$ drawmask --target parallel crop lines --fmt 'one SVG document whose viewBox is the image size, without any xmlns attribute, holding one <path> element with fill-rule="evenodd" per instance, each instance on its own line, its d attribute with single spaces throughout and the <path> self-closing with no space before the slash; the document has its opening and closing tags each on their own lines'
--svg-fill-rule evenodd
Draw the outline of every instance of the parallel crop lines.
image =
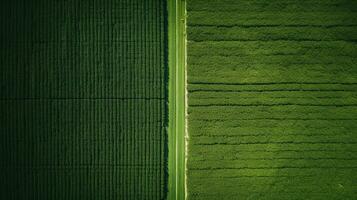
<svg viewBox="0 0 357 200">
<path fill-rule="evenodd" d="M 357 26 L 356 3 L 352 1 L 329 0 L 325 1 L 267 1 L 245 0 L 241 1 L 227 0 L 196 0 L 187 2 L 188 17 L 187 21 L 188 43 L 188 122 L 189 126 L 188 169 L 188 199 L 352 199 L 356 198 L 357 142 L 357 48 L 356 41 Z"/>
<path fill-rule="evenodd" d="M 29 1 L 0 2 L 1 16 L 1 74 L 0 84 L 1 88 L 0 109 L 1 113 L 0 128 L 0 167 L 1 171 L 0 186 L 0 199 L 74 199 L 165 199 L 167 190 L 166 132 L 167 114 L 167 64 L 165 16 L 166 2 L 159 0 L 141 1 L 137 0 L 103 1 Z"/>
</svg>

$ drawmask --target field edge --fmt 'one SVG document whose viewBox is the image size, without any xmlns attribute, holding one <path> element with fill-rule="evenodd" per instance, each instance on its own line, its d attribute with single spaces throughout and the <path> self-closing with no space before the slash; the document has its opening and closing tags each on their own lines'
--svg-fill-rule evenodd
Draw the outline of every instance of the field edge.
<svg viewBox="0 0 357 200">
<path fill-rule="evenodd" d="M 168 186 L 168 200 L 183 200 L 186 198 L 185 169 L 185 138 L 186 98 L 185 99 L 186 91 L 186 79 L 185 75 L 186 51 L 185 27 L 186 21 L 185 9 L 186 0 L 167 0 L 168 10 L 168 55 L 169 77 L 169 85 L 168 89 L 169 97 L 168 105 L 169 113 L 168 136 L 168 173 L 169 177 Z"/>
</svg>

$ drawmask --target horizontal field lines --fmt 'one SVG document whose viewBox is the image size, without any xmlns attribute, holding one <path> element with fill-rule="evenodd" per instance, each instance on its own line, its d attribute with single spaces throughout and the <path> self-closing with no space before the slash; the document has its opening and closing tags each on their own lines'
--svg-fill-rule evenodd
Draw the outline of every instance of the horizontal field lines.
<svg viewBox="0 0 357 200">
<path fill-rule="evenodd" d="M 324 28 L 329 29 L 327 28 L 346 27 L 357 27 L 357 24 L 345 25 L 332 25 L 334 24 L 326 25 L 317 25 L 299 24 L 294 25 L 270 24 L 257 25 L 239 24 L 230 24 L 224 25 L 206 24 L 192 24 L 189 26 L 195 27 L 199 27 L 203 28 L 207 27 L 224 28 L 235 28 L 233 27 L 242 28 L 268 28 L 283 27 L 298 28 L 302 27 L 319 28 Z"/>
<path fill-rule="evenodd" d="M 295 82 L 257 83 L 245 83 L 205 82 L 193 82 L 189 84 L 190 100 L 190 107 L 199 109 L 205 107 L 277 107 L 281 106 L 294 108 L 299 107 L 350 107 L 352 108 L 357 106 L 357 83 L 339 83 L 307 82 L 299 83 Z"/>
<path fill-rule="evenodd" d="M 355 198 L 355 171 L 357 167 L 356 147 L 357 141 L 357 72 L 356 68 L 357 62 L 357 19 L 355 3 L 351 1 L 330 0 L 326 1 L 302 1 L 295 0 L 266 2 L 254 0 L 232 1 L 197 0 L 188 4 L 188 44 L 188 117 L 190 140 L 188 163 L 188 183 L 189 199 L 285 199 L 322 197 L 321 194 L 329 194 L 326 199 Z"/>
</svg>

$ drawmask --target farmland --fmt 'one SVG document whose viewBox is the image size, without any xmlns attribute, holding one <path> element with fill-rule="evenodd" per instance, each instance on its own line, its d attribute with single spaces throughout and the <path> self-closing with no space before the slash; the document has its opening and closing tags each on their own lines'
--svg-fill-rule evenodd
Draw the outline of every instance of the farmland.
<svg viewBox="0 0 357 200">
<path fill-rule="evenodd" d="M 0 113 L 0 199 L 13 200 L 24 199 L 49 200 L 114 199 L 134 200 L 181 199 L 196 200 L 249 199 L 253 200 L 336 199 L 357 199 L 357 0 L 170 0 L 83 0 L 49 1 L 5 0 L 0 3 Z"/>
<path fill-rule="evenodd" d="M 265 1 L 251 0 L 187 0 L 187 28 L 188 120 L 187 185 L 188 199 L 275 199 L 357 199 L 357 160 L 357 23 L 357 2 L 350 0 L 284 0 Z"/>
<path fill-rule="evenodd" d="M 79 0 L 65 1 L 35 1 L 19 0 L 0 2 L 1 30 L 0 56 L 1 60 L 0 141 L 0 199 L 12 200 L 23 199 L 64 199 L 68 200 L 91 199 L 165 199 L 167 191 L 167 135 L 166 130 L 167 120 L 167 46 L 166 2 L 158 0 L 83 1 Z"/>
</svg>

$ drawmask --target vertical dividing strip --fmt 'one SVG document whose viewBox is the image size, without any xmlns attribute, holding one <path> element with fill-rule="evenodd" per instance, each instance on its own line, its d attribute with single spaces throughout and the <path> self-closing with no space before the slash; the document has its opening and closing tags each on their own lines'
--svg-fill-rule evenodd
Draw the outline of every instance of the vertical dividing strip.
<svg viewBox="0 0 357 200">
<path fill-rule="evenodd" d="M 182 48 L 183 64 L 184 72 L 183 76 L 184 82 L 184 102 L 185 102 L 183 114 L 184 118 L 184 154 L 184 185 L 184 190 L 185 198 L 186 200 L 188 195 L 187 182 L 187 172 L 188 148 L 189 135 L 188 132 L 188 92 L 187 85 L 188 87 L 187 80 L 187 17 L 186 0 L 181 0 L 183 1 L 182 10 L 181 9 L 183 20 L 182 19 L 183 27 L 183 31 L 182 29 L 183 36 L 181 42 L 182 40 Z"/>
<path fill-rule="evenodd" d="M 177 16 L 176 20 L 177 26 L 176 32 L 177 44 L 177 51 L 176 68 L 177 72 L 176 77 L 177 81 L 176 82 L 176 117 L 176 142 L 177 146 L 176 147 L 177 161 L 176 165 L 177 175 L 177 191 L 176 200 L 185 200 L 185 137 L 186 127 L 185 129 L 186 115 L 185 117 L 186 99 L 185 97 L 186 93 L 186 86 L 185 79 L 186 65 L 185 48 L 186 50 L 185 29 L 186 20 L 185 11 L 185 0 L 177 0 L 177 7 L 176 5 L 177 12 Z"/>
<path fill-rule="evenodd" d="M 185 163 L 186 159 L 185 154 L 186 147 L 185 145 L 186 129 L 185 125 L 186 119 L 186 59 L 186 34 L 185 30 L 186 26 L 186 15 L 185 0 L 168 0 L 168 47 L 169 83 L 169 106 L 168 104 L 169 111 L 168 144 L 169 148 L 168 159 L 168 176 L 169 181 L 168 190 L 168 200 L 184 200 L 186 197 Z"/>
</svg>

